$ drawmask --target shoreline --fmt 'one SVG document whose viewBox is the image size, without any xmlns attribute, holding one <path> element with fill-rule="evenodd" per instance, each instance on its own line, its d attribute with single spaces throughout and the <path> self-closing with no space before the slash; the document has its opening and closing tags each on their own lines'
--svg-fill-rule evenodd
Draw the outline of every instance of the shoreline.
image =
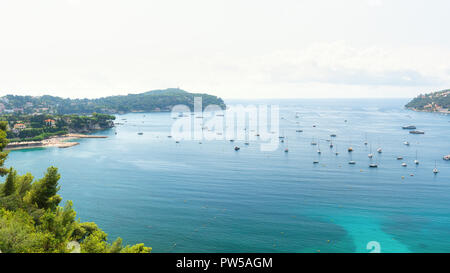
<svg viewBox="0 0 450 273">
<path fill-rule="evenodd" d="M 5 150 L 20 150 L 36 148 L 45 148 L 50 147 L 67 148 L 71 147 L 81 144 L 77 142 L 67 142 L 72 140 L 86 138 L 96 138 L 94 139 L 103 138 L 107 138 L 107 136 L 92 135 L 76 134 L 67 134 L 62 136 L 56 136 L 40 141 L 35 141 L 15 142 L 9 143 L 5 148 Z"/>
<path fill-rule="evenodd" d="M 419 109 L 406 107 L 406 109 L 417 112 L 432 113 L 446 114 L 450 114 L 450 110 L 428 110 L 422 109 L 424 110 Z"/>
</svg>

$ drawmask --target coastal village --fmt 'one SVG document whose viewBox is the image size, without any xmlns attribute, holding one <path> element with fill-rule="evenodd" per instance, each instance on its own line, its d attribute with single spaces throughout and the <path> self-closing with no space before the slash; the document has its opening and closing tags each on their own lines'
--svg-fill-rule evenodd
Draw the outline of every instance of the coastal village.
<svg viewBox="0 0 450 273">
<path fill-rule="evenodd" d="M 18 114 L 4 114 L 0 115 L 0 121 L 7 121 L 7 137 L 10 142 L 6 148 L 10 150 L 15 149 L 21 149 L 41 147 L 47 147 L 51 146 L 63 148 L 72 147 L 79 143 L 69 141 L 80 138 L 103 138 L 105 137 L 87 135 L 85 134 L 114 127 L 114 121 L 115 117 L 110 115 L 93 113 L 95 114 L 85 116 L 73 115 L 61 115 L 39 114 L 30 115 Z"/>
</svg>

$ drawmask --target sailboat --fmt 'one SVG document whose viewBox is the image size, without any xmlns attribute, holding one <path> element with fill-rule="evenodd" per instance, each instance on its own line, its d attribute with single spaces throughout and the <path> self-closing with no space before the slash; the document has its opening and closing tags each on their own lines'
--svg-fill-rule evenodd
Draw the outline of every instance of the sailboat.
<svg viewBox="0 0 450 273">
<path fill-rule="evenodd" d="M 285 153 L 288 153 L 289 152 L 288 145 L 288 140 L 286 137 L 286 148 L 284 150 Z"/>
<path fill-rule="evenodd" d="M 378 168 L 378 163 L 373 163 L 373 162 L 369 164 L 369 167 L 372 168 Z"/>
<path fill-rule="evenodd" d="M 414 161 L 414 162 L 417 166 L 419 163 L 418 159 L 417 158 L 417 149 L 416 152 L 416 157 Z"/>
<path fill-rule="evenodd" d="M 437 168 L 436 164 L 437 164 L 435 160 L 435 168 L 433 170 L 434 175 L 435 174 L 439 173 L 439 170 Z"/>
<path fill-rule="evenodd" d="M 353 148 L 351 144 L 351 140 L 350 143 L 350 145 L 348 149 L 349 154 L 350 153 L 353 152 Z"/>
<path fill-rule="evenodd" d="M 317 153 L 320 154 L 321 154 L 320 145 L 320 143 L 318 143 L 318 148 Z"/>
<path fill-rule="evenodd" d="M 370 145 L 370 153 L 368 155 L 369 158 L 373 158 L 372 147 L 372 145 Z"/>
<path fill-rule="evenodd" d="M 143 133 L 141 129 L 142 129 L 140 125 L 139 128 L 139 130 L 137 134 L 139 135 L 143 135 Z"/>
<path fill-rule="evenodd" d="M 330 148 L 333 148 L 334 145 L 333 144 L 332 139 L 330 142 Z"/>
<path fill-rule="evenodd" d="M 353 165 L 357 164 L 356 163 L 353 159 L 352 161 L 352 154 L 350 154 L 350 162 L 349 160 L 348 164 Z"/>
<path fill-rule="evenodd" d="M 365 137 L 364 145 L 368 145 L 367 137 L 367 133 L 366 132 Z"/>
<path fill-rule="evenodd" d="M 314 139 L 313 137 L 311 144 L 312 145 L 317 145 L 317 142 L 314 141 Z"/>
</svg>

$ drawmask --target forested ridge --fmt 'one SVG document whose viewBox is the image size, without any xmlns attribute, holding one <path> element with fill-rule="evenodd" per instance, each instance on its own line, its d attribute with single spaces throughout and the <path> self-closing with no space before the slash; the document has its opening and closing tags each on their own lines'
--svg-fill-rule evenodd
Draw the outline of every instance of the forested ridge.
<svg viewBox="0 0 450 273">
<path fill-rule="evenodd" d="M 212 95 L 197 93 L 192 93 L 176 88 L 150 91 L 138 94 L 132 94 L 116 96 L 111 96 L 94 99 L 76 99 L 64 98 L 46 95 L 42 96 L 27 96 L 7 95 L 0 98 L 0 113 L 5 112 L 9 113 L 16 112 L 27 114 L 39 113 L 62 114 L 82 114 L 103 113 L 114 114 L 118 113 L 139 112 L 171 111 L 172 107 L 179 104 L 186 105 L 192 109 L 194 104 L 194 97 L 201 97 L 203 102 L 203 108 L 209 105 L 217 105 L 225 109 L 225 105 L 222 99 Z"/>
</svg>

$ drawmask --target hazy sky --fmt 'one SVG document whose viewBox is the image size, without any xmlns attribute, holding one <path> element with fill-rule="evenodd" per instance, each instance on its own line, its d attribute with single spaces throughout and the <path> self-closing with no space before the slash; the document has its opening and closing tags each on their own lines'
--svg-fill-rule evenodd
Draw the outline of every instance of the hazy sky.
<svg viewBox="0 0 450 273">
<path fill-rule="evenodd" d="M 389 0 L 271 0 L 125 0 L 0 0 L 0 96 L 9 93 L 35 95 L 49 94 L 65 97 L 98 97 L 117 94 L 135 93 L 162 88 L 177 87 L 194 92 L 206 92 L 226 98 L 264 98 L 343 97 L 411 97 L 421 93 L 450 87 L 450 23 L 449 19 L 450 1 Z"/>
</svg>

